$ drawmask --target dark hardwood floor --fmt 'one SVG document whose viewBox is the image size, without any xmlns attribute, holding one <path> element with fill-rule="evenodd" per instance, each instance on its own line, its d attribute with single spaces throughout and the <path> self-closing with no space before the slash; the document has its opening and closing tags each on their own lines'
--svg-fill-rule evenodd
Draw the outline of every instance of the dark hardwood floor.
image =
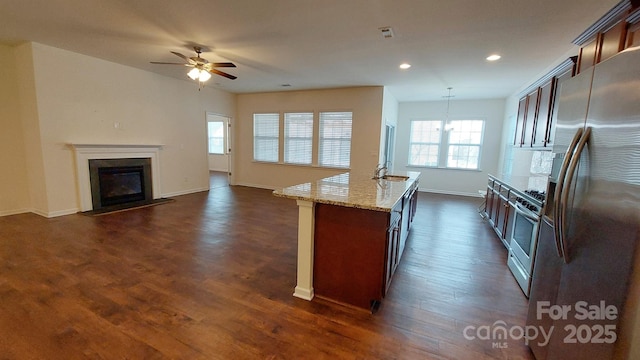
<svg viewBox="0 0 640 360">
<path fill-rule="evenodd" d="M 464 330 L 467 326 L 491 326 L 502 320 L 507 328 L 524 325 L 527 302 L 506 266 L 506 250 L 476 212 L 480 199 L 420 193 L 416 218 L 404 254 L 388 294 L 378 312 L 373 315 L 320 300 L 309 302 L 292 297 L 296 273 L 297 208 L 295 201 L 272 196 L 271 191 L 253 188 L 220 186 L 206 192 L 176 197 L 171 203 L 96 217 L 73 215 L 50 219 L 28 214 L 0 217 L 0 359 L 435 359 L 532 359 L 522 340 L 507 340 L 496 347 L 491 340 L 465 339 Z"/>
</svg>

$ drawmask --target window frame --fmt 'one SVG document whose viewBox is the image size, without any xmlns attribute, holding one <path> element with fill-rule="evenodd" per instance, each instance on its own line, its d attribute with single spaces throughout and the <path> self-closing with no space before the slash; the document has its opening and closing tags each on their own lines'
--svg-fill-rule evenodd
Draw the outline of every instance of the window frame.
<svg viewBox="0 0 640 360">
<path fill-rule="evenodd" d="M 285 112 L 283 115 L 283 130 L 284 134 L 283 139 L 283 163 L 290 165 L 313 165 L 314 130 L 315 124 L 315 116 L 314 112 Z M 308 161 L 293 161 L 287 157 L 289 157 L 289 148 L 292 142 L 305 143 L 304 150 L 307 148 L 306 143 L 308 143 L 308 152 L 304 153 L 305 157 L 308 157 Z M 289 125 L 293 125 L 296 120 L 311 121 L 310 126 L 310 136 L 295 136 L 290 134 L 291 129 L 290 129 Z M 302 115 L 311 116 L 311 119 L 297 119 L 289 118 L 289 116 L 300 116 Z M 309 130 L 308 128 L 303 130 Z"/>
<path fill-rule="evenodd" d="M 280 143 L 282 127 L 280 125 L 280 113 L 270 112 L 263 113 L 253 113 L 253 161 L 257 162 L 270 163 L 280 163 Z M 258 120 L 268 121 L 269 120 L 274 121 L 273 116 L 277 116 L 277 130 L 275 136 L 265 135 L 256 135 L 256 124 Z M 261 140 L 263 141 L 268 140 L 275 141 L 275 152 L 276 156 L 275 159 L 258 158 L 257 153 L 259 149 L 257 143 Z M 259 118 L 261 114 L 262 115 L 266 115 L 264 119 Z M 273 118 L 267 118 L 266 116 L 271 116 Z"/>
<path fill-rule="evenodd" d="M 318 111 L 314 111 L 260 112 L 253 113 L 253 162 L 277 164 L 291 166 L 309 166 L 328 169 L 337 169 L 346 170 L 350 169 L 351 163 L 351 150 L 353 143 L 352 139 L 353 129 L 353 110 L 328 110 Z M 304 163 L 289 161 L 287 157 L 288 139 L 293 137 L 289 136 L 287 128 L 286 119 L 287 114 L 306 114 L 304 113 L 312 114 L 311 153 L 311 162 Z M 320 124 L 324 114 L 348 114 L 348 136 L 328 137 L 322 136 L 322 132 L 323 128 Z M 337 164 L 333 162 L 326 162 L 322 161 L 321 147 L 326 139 L 335 141 L 338 140 L 344 143 L 348 143 L 348 150 L 342 149 L 338 154 L 348 153 L 346 160 L 346 164 Z M 267 115 L 272 116 L 271 120 L 278 116 L 278 128 L 277 132 L 278 136 L 256 136 L 256 118 L 261 115 Z M 277 139 L 277 159 L 273 158 L 268 160 L 256 158 L 257 142 L 261 139 L 273 141 Z"/>
<path fill-rule="evenodd" d="M 473 118 L 450 120 L 447 122 L 443 120 L 418 118 L 410 120 L 409 141 L 407 160 L 407 167 L 455 170 L 481 171 L 482 159 L 482 152 L 484 145 L 484 141 L 486 126 L 486 120 L 481 118 Z M 411 141 L 415 122 L 422 122 L 420 121 L 431 122 L 439 122 L 439 143 L 419 142 L 422 144 L 438 145 L 438 149 L 437 166 L 430 165 L 412 164 L 412 145 L 419 143 Z M 482 128 L 480 132 L 480 140 L 479 144 L 469 143 L 451 143 L 451 137 L 452 131 L 450 128 L 451 124 L 466 121 L 477 121 L 481 122 Z M 452 146 L 457 146 L 478 147 L 478 153 L 476 168 L 449 166 L 449 160 L 451 156 Z"/>
<path fill-rule="evenodd" d="M 322 111 L 318 113 L 318 148 L 317 163 L 319 167 L 330 168 L 349 169 L 351 166 L 351 158 L 353 127 L 353 111 Z M 323 118 L 323 114 L 330 116 L 333 114 L 349 114 L 348 125 L 348 138 L 344 136 L 340 136 L 342 133 L 337 136 L 324 136 L 324 121 L 331 120 L 330 118 Z M 341 144 L 348 143 L 348 155 L 346 158 L 346 164 L 343 163 L 331 162 L 332 159 L 324 159 L 323 154 L 324 154 L 323 150 L 328 142 L 337 142 Z M 343 121 L 346 120 L 346 116 L 344 119 L 338 119 Z M 342 130 L 339 126 L 335 128 Z M 333 152 L 328 153 L 333 155 Z M 345 150 L 340 146 L 341 149 Z"/>
<path fill-rule="evenodd" d="M 224 155 L 228 154 L 227 137 L 227 120 L 219 120 L 207 120 L 207 139 L 208 155 Z M 220 123 L 222 130 L 222 136 L 218 137 L 211 137 L 211 123 Z M 211 152 L 212 139 L 222 139 L 222 152 Z"/>
</svg>

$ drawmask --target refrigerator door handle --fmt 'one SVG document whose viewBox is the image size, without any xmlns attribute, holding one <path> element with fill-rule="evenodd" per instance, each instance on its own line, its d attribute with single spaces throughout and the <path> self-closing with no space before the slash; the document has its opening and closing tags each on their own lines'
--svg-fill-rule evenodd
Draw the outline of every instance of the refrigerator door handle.
<svg viewBox="0 0 640 360">
<path fill-rule="evenodd" d="M 564 253 L 562 245 L 563 241 L 562 237 L 560 213 L 561 209 L 561 200 L 567 171 L 576 147 L 582 135 L 584 130 L 583 128 L 579 128 L 576 132 L 571 142 L 566 151 L 561 168 L 560 169 L 558 177 L 558 182 L 556 186 L 556 191 L 554 199 L 554 209 L 553 213 L 555 240 L 558 257 L 564 257 Z"/>
<path fill-rule="evenodd" d="M 570 260 L 568 245 L 566 241 L 566 225 L 565 223 L 567 207 L 571 185 L 575 175 L 575 171 L 579 163 L 582 152 L 590 137 L 591 131 L 591 127 L 587 127 L 579 142 L 576 147 L 570 163 L 567 175 L 565 189 L 563 190 L 560 205 L 561 206 L 559 216 L 560 216 L 561 246 L 562 246 L 564 262 L 569 264 Z"/>
</svg>

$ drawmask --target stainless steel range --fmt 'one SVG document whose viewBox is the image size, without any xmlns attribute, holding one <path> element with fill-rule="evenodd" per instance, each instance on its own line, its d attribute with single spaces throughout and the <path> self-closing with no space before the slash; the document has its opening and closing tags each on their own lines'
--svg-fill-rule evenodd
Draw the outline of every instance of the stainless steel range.
<svg viewBox="0 0 640 360">
<path fill-rule="evenodd" d="M 510 243 L 508 260 L 507 264 L 525 295 L 528 297 L 531 283 L 531 275 L 533 270 L 537 241 L 538 229 L 542 209 L 546 195 L 543 191 L 527 190 L 524 193 L 517 197 L 514 206 L 515 210 L 514 215 L 512 231 L 510 235 Z"/>
</svg>

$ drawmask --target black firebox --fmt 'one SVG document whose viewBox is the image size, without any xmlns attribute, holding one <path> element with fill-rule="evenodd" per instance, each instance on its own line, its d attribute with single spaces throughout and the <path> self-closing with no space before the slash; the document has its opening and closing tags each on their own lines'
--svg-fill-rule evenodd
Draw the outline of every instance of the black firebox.
<svg viewBox="0 0 640 360">
<path fill-rule="evenodd" d="M 121 159 L 95 159 L 89 160 L 89 165 L 93 210 L 98 210 L 106 207 L 121 206 L 124 204 L 136 204 L 153 200 L 152 187 L 151 159 L 147 158 L 125 158 Z"/>
</svg>

